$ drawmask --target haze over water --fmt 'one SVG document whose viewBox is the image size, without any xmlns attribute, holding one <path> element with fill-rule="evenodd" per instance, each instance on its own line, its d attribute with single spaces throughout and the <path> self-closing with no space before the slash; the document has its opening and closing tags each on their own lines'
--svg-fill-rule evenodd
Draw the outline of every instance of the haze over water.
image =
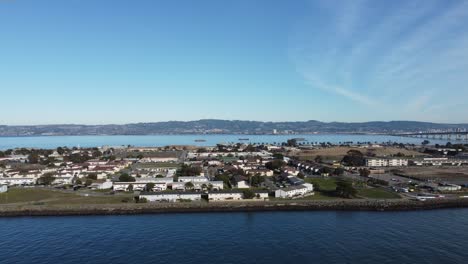
<svg viewBox="0 0 468 264">
<path fill-rule="evenodd" d="M 0 149 L 4 149 L 28 147 L 53 149 L 60 146 L 75 147 L 123 146 L 131 145 L 134 146 L 156 146 L 179 145 L 214 146 L 220 143 L 235 143 L 239 142 L 244 143 L 267 143 L 269 144 L 286 142 L 288 139 L 297 138 L 305 138 L 304 143 L 325 142 L 337 143 L 344 142 L 366 142 L 379 143 L 391 141 L 392 142 L 419 144 L 425 139 L 388 136 L 382 135 L 350 135 L 323 134 L 319 135 L 160 135 L 138 136 L 55 136 L 33 137 L 0 137 Z M 431 143 L 446 144 L 446 140 L 429 139 Z M 203 142 L 195 142 L 199 139 L 204 140 Z M 240 139 L 249 139 L 247 140 L 238 140 Z"/>
</svg>

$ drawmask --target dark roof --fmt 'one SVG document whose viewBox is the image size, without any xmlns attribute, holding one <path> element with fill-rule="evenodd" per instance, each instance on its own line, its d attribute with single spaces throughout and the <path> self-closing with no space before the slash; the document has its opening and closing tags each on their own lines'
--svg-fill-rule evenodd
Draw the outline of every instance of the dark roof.
<svg viewBox="0 0 468 264">
<path fill-rule="evenodd" d="M 201 195 L 203 193 L 199 192 L 193 192 L 175 191 L 164 191 L 162 192 L 141 192 L 140 195 L 158 195 L 171 194 L 175 194 L 184 195 L 184 194 L 188 195 L 199 194 Z"/>
<path fill-rule="evenodd" d="M 209 194 L 224 193 L 243 193 L 243 191 L 239 190 L 220 190 L 218 191 L 210 191 Z"/>
</svg>

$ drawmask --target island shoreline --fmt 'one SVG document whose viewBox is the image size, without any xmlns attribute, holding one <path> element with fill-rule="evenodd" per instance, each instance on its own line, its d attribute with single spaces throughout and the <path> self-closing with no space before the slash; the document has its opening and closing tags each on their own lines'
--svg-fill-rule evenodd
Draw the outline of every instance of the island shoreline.
<svg viewBox="0 0 468 264">
<path fill-rule="evenodd" d="M 418 211 L 427 210 L 447 209 L 468 208 L 468 199 L 447 199 L 445 200 L 417 201 L 403 200 L 368 200 L 364 201 L 354 200 L 326 201 L 289 201 L 281 202 L 277 201 L 253 202 L 235 202 L 229 203 L 225 202 L 205 203 L 169 203 L 127 204 L 105 205 L 53 206 L 36 206 L 32 205 L 24 206 L 0 206 L 0 217 L 18 217 L 41 216 L 95 216 L 118 215 L 132 215 L 198 213 L 219 213 L 242 212 L 272 212 L 276 211 L 280 212 L 295 211 L 358 211 L 391 212 Z"/>
</svg>

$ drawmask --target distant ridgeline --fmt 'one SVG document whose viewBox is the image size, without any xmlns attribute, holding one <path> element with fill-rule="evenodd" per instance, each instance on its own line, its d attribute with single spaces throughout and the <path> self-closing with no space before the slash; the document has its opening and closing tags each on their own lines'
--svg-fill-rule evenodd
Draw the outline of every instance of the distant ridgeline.
<svg viewBox="0 0 468 264">
<path fill-rule="evenodd" d="M 13 136 L 68 135 L 140 135 L 163 134 L 197 134 L 201 133 L 214 134 L 262 134 L 285 133 L 382 133 L 411 132 L 435 130 L 449 130 L 468 129 L 468 124 L 441 124 L 424 122 L 406 121 L 376 122 L 351 123 L 335 122 L 328 123 L 317 121 L 291 122 L 270 122 L 227 120 L 199 120 L 185 122 L 175 121 L 147 123 L 140 123 L 120 125 L 43 125 L 21 126 L 0 126 L 0 136 Z"/>
</svg>

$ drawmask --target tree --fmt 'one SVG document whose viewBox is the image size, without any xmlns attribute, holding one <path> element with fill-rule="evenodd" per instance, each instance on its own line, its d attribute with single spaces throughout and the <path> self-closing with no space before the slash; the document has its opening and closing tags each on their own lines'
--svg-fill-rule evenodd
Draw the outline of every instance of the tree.
<svg viewBox="0 0 468 264">
<path fill-rule="evenodd" d="M 253 199 L 255 197 L 255 193 L 250 189 L 247 189 L 243 190 L 243 198 L 246 199 Z"/>
<path fill-rule="evenodd" d="M 132 177 L 126 173 L 122 173 L 119 177 L 119 181 L 122 182 L 134 182 L 136 181 L 134 177 Z"/>
<path fill-rule="evenodd" d="M 275 153 L 274 155 L 273 153 L 273 158 L 276 159 L 283 160 L 284 159 L 284 155 L 280 153 Z"/>
<path fill-rule="evenodd" d="M 130 192 L 133 191 L 134 187 L 133 184 L 129 184 L 128 189 L 126 189 Z"/>
<path fill-rule="evenodd" d="M 274 160 L 265 164 L 265 167 L 271 170 L 276 170 L 280 169 L 285 165 L 287 164 L 282 160 Z"/>
<path fill-rule="evenodd" d="M 338 176 L 342 176 L 344 173 L 344 169 L 342 168 L 337 168 L 333 171 L 333 175 Z"/>
<path fill-rule="evenodd" d="M 0 151 L 0 157 L 5 157 L 6 155 L 4 152 Z"/>
<path fill-rule="evenodd" d="M 299 172 L 297 176 L 298 178 L 303 179 L 305 178 L 305 174 L 301 172 Z"/>
<path fill-rule="evenodd" d="M 193 176 L 200 175 L 202 171 L 203 170 L 199 167 L 191 166 L 183 164 L 179 170 L 177 171 L 177 175 L 180 176 Z"/>
<path fill-rule="evenodd" d="M 153 183 L 147 183 L 145 187 L 146 191 L 152 191 L 155 186 L 155 184 Z"/>
<path fill-rule="evenodd" d="M 55 179 L 54 174 L 52 173 L 45 173 L 45 174 L 41 176 L 38 180 L 38 183 L 42 185 L 51 185 Z"/>
<path fill-rule="evenodd" d="M 361 169 L 359 170 L 360 176 L 365 177 L 369 177 L 370 174 L 370 170 L 369 170 L 365 168 L 363 169 Z"/>
<path fill-rule="evenodd" d="M 185 182 L 185 188 L 189 190 L 193 190 L 194 186 L 195 185 L 191 182 L 187 182 L 186 184 Z"/>
<path fill-rule="evenodd" d="M 289 139 L 288 141 L 287 139 L 286 145 L 290 147 L 296 147 L 297 145 L 297 140 L 295 139 Z"/>
<path fill-rule="evenodd" d="M 88 174 L 87 178 L 93 180 L 97 180 L 97 174 L 95 173 L 91 173 L 89 174 Z"/>
<path fill-rule="evenodd" d="M 82 180 L 81 179 L 77 179 L 75 182 L 75 184 L 80 185 L 82 184 Z"/>
<path fill-rule="evenodd" d="M 342 160 L 343 163 L 349 166 L 357 166 L 357 167 L 366 165 L 365 164 L 365 160 L 364 156 L 360 151 L 356 150 L 351 150 L 347 152 L 347 154 Z"/>
<path fill-rule="evenodd" d="M 314 161 L 317 163 L 322 163 L 323 160 L 322 156 L 319 155 L 315 157 Z"/>
<path fill-rule="evenodd" d="M 430 141 L 426 140 L 425 140 L 421 143 L 424 147 L 425 146 L 430 144 Z"/>
<path fill-rule="evenodd" d="M 62 147 L 58 147 L 57 149 L 57 153 L 60 155 L 62 155 L 66 152 L 65 151 Z"/>
<path fill-rule="evenodd" d="M 28 157 L 28 162 L 32 164 L 37 164 L 39 161 L 39 155 L 36 153 L 31 153 Z"/>
<path fill-rule="evenodd" d="M 94 182 L 90 179 L 86 179 L 85 184 L 87 186 L 89 186 Z"/>
<path fill-rule="evenodd" d="M 335 193 L 337 197 L 338 196 L 344 198 L 351 198 L 355 196 L 357 192 L 355 188 L 353 187 L 352 182 L 344 179 L 341 179 L 337 181 L 336 185 L 337 185 Z"/>
<path fill-rule="evenodd" d="M 261 185 L 265 180 L 265 177 L 260 175 L 261 174 L 257 174 L 253 176 L 249 179 L 251 185 L 257 187 Z"/>
</svg>

